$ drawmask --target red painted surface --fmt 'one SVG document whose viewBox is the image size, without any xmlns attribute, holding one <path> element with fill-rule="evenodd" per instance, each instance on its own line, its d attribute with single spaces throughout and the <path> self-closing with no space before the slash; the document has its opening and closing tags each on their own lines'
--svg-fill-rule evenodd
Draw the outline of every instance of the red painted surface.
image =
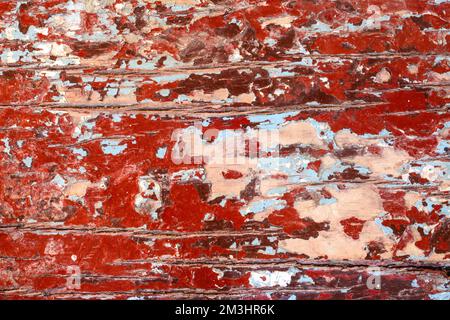
<svg viewBox="0 0 450 320">
<path fill-rule="evenodd" d="M 353 1 L 166 0 L 162 1 L 77 0 L 69 1 L 38 0 L 32 1 L 2 1 L 0 10 L 0 299 L 146 298 L 318 299 L 449 299 L 450 209 L 449 18 L 450 2 L 437 0 Z M 246 136 L 269 129 L 280 133 L 277 155 L 257 140 L 258 162 L 251 164 L 215 164 L 196 152 L 182 161 L 173 161 L 174 152 L 198 138 L 206 149 L 218 144 L 225 135 Z M 243 145 L 244 159 L 251 159 L 251 138 Z M 381 278 L 381 288 L 371 288 L 367 284 L 374 275 Z"/>
</svg>

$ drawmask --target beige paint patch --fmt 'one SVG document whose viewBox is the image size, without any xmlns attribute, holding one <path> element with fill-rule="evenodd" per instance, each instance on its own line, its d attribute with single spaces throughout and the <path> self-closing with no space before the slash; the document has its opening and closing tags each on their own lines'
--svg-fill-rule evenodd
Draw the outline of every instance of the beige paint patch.
<svg viewBox="0 0 450 320">
<path fill-rule="evenodd" d="M 327 259 L 338 260 L 346 259 L 353 260 L 362 260 L 366 258 L 368 252 L 366 248 L 367 244 L 371 241 L 376 241 L 383 244 L 387 252 L 381 254 L 381 258 L 390 258 L 390 252 L 393 246 L 394 242 L 385 236 L 374 222 L 370 221 L 365 223 L 359 239 L 355 240 L 347 236 L 340 231 L 334 230 L 327 232 L 321 232 L 317 238 L 309 239 L 308 240 L 291 238 L 279 242 L 279 248 L 291 253 L 307 255 L 310 259 L 316 259 L 320 257 L 327 257 Z"/>
<path fill-rule="evenodd" d="M 323 146 L 323 141 L 319 137 L 317 132 L 313 125 L 309 123 L 304 121 L 298 122 L 290 122 L 286 125 L 280 128 L 279 131 L 280 144 L 284 145 L 299 144 L 312 145 L 319 146 Z"/>
<path fill-rule="evenodd" d="M 373 173 L 377 175 L 382 176 L 390 174 L 390 175 L 397 176 L 401 174 L 401 170 L 402 166 L 408 163 L 412 159 L 405 150 L 399 150 L 392 147 L 386 147 L 382 149 L 382 150 L 380 155 L 372 154 L 360 156 L 356 156 L 348 160 L 353 163 L 370 169 Z"/>
<path fill-rule="evenodd" d="M 417 202 L 422 200 L 422 197 L 419 193 L 415 192 L 407 192 L 404 197 L 406 207 L 409 208 L 413 207 Z"/>
<path fill-rule="evenodd" d="M 346 219 L 353 217 L 363 220 L 372 220 L 381 214 L 384 210 L 382 200 L 375 185 L 362 185 L 342 190 L 331 188 L 325 189 L 336 199 L 335 203 L 324 205 L 318 205 L 316 201 L 312 200 L 302 201 L 298 201 L 294 203 L 294 207 L 302 218 L 310 218 L 317 222 L 328 221 L 333 225 L 341 229 L 340 221 Z"/>
<path fill-rule="evenodd" d="M 84 0 L 83 2 L 85 11 L 89 13 L 96 13 L 103 9 L 103 11 L 106 7 L 114 4 L 115 0 Z"/>
<path fill-rule="evenodd" d="M 272 24 L 275 25 L 281 26 L 287 28 L 291 27 L 291 24 L 296 18 L 292 16 L 284 16 L 282 17 L 278 17 L 274 18 L 264 19 L 261 25 L 262 25 L 263 28 L 266 28 L 267 26 Z"/>
<path fill-rule="evenodd" d="M 88 188 L 92 186 L 92 183 L 89 181 L 80 181 L 69 184 L 64 190 L 64 194 L 67 196 L 71 196 L 84 197 Z"/>
<path fill-rule="evenodd" d="M 251 163 L 245 164 L 232 164 L 228 165 L 218 164 L 209 164 L 205 165 L 205 170 L 207 179 L 211 184 L 211 190 L 210 199 L 214 199 L 218 197 L 224 196 L 228 198 L 239 198 L 241 191 L 245 190 L 245 188 L 250 181 L 252 177 L 251 172 L 255 169 L 256 165 Z M 236 179 L 225 179 L 222 173 L 229 170 L 233 170 L 242 173 L 243 177 Z M 244 162 L 247 159 L 241 159 L 240 161 Z"/>
<path fill-rule="evenodd" d="M 293 205 L 301 218 L 310 218 L 317 222 L 329 222 L 330 230 L 319 232 L 319 237 L 307 240 L 301 239 L 288 239 L 280 242 L 280 247 L 289 252 L 299 254 L 305 254 L 312 258 L 316 258 L 326 256 L 330 259 L 364 259 L 368 253 L 366 249 L 367 244 L 371 241 L 376 241 L 382 243 L 389 252 L 395 242 L 384 234 L 375 222 L 375 219 L 384 211 L 378 189 L 373 185 L 363 185 L 343 190 L 339 190 L 330 188 L 328 190 L 336 200 L 336 203 L 325 205 L 318 205 L 316 200 L 298 201 Z M 344 233 L 343 226 L 339 222 L 352 217 L 366 221 L 363 226 L 359 239 L 355 240 Z M 384 257 L 388 257 L 388 252 Z"/>
<path fill-rule="evenodd" d="M 380 143 L 382 142 L 382 140 L 377 138 L 373 139 L 365 138 L 367 137 L 362 137 L 354 133 L 347 129 L 343 130 L 341 130 L 335 134 L 335 138 L 334 139 L 337 146 L 341 148 L 352 146 L 367 146 Z"/>
<path fill-rule="evenodd" d="M 397 251 L 397 256 L 403 256 L 407 255 L 411 256 L 418 257 L 424 256 L 424 252 L 415 245 L 416 242 L 421 240 L 421 236 L 417 229 L 415 227 L 409 226 L 407 230 L 404 232 L 407 232 L 409 236 L 409 240 L 404 248 L 401 249 Z"/>
<path fill-rule="evenodd" d="M 252 92 L 250 93 L 245 93 L 241 94 L 234 98 L 234 101 L 238 103 L 243 103 L 250 104 L 254 102 L 256 98 L 255 94 Z"/>
<path fill-rule="evenodd" d="M 206 93 L 202 90 L 195 90 L 193 91 L 192 100 L 195 101 L 207 102 L 219 100 L 217 101 L 223 101 L 229 97 L 229 93 L 228 89 L 224 88 L 222 89 L 218 89 L 214 91 L 211 93 Z"/>
<path fill-rule="evenodd" d="M 439 190 L 444 192 L 449 191 L 450 191 L 450 181 L 446 180 L 448 181 L 442 181 L 439 187 Z"/>
</svg>

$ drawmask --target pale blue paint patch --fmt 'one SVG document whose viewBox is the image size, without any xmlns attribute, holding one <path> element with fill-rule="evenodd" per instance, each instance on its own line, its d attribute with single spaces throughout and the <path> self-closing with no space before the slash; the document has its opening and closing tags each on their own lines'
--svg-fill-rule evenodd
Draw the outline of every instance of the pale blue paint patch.
<svg viewBox="0 0 450 320">
<path fill-rule="evenodd" d="M 153 62 L 149 61 L 143 61 L 139 59 L 134 59 L 130 61 L 128 65 L 130 69 L 139 69 L 152 70 L 156 69 L 155 65 Z"/>
<path fill-rule="evenodd" d="M 104 154 L 118 155 L 119 154 L 127 148 L 127 146 L 126 144 L 122 145 L 119 145 L 120 141 L 114 140 L 102 140 L 101 145 L 102 150 Z"/>
<path fill-rule="evenodd" d="M 170 90 L 168 89 L 161 89 L 159 92 L 160 95 L 164 97 L 168 97 L 170 94 Z"/>
<path fill-rule="evenodd" d="M 321 171 L 320 176 L 320 180 L 329 180 L 329 177 L 337 173 L 341 173 L 344 172 L 345 169 L 351 168 L 351 166 L 343 164 L 341 161 L 337 161 L 334 165 Z"/>
<path fill-rule="evenodd" d="M 292 65 L 297 65 L 306 66 L 310 67 L 308 66 L 313 66 L 313 60 L 309 57 L 304 57 L 306 58 L 301 58 L 303 59 L 297 62 L 293 62 Z"/>
<path fill-rule="evenodd" d="M 312 125 L 315 129 L 317 134 L 320 138 L 324 140 L 328 143 L 332 143 L 334 144 L 335 133 L 333 132 L 328 124 L 323 122 L 318 122 L 317 120 L 313 119 L 311 119 L 305 120 Z"/>
<path fill-rule="evenodd" d="M 347 23 L 343 26 L 336 28 L 335 31 L 349 31 L 354 32 L 361 31 L 369 29 L 369 30 L 373 28 L 375 24 L 388 21 L 390 20 L 390 16 L 386 15 L 385 15 L 374 18 L 366 19 L 359 25 L 355 25 L 351 23 Z"/>
<path fill-rule="evenodd" d="M 173 58 L 172 56 L 165 56 L 166 58 L 163 63 L 163 65 L 170 68 L 174 68 L 183 64 Z"/>
<path fill-rule="evenodd" d="M 158 149 L 156 153 L 156 157 L 160 159 L 163 159 L 165 157 L 167 149 L 167 147 L 162 147 L 158 148 Z"/>
<path fill-rule="evenodd" d="M 192 6 L 184 4 L 177 4 L 170 6 L 171 10 L 174 12 L 180 12 L 189 10 Z"/>
<path fill-rule="evenodd" d="M 10 33 L 11 33 L 14 40 L 29 41 L 33 41 L 37 39 L 37 34 L 39 33 L 43 33 L 44 30 L 41 28 L 37 28 L 34 26 L 30 26 L 25 34 L 21 33 L 19 30 L 18 26 L 19 26 L 18 22 L 16 22 L 13 27 L 9 29 Z M 4 31 L 1 34 L 1 38 L 5 39 L 9 38 Z"/>
<path fill-rule="evenodd" d="M 311 285 L 315 284 L 315 283 L 312 278 L 306 275 L 301 275 L 299 279 L 298 280 L 299 283 L 304 284 L 313 284 Z"/>
<path fill-rule="evenodd" d="M 353 168 L 357 170 L 359 174 L 366 175 L 368 175 L 372 172 L 367 168 L 359 165 L 355 165 Z"/>
<path fill-rule="evenodd" d="M 25 165 L 26 167 L 31 168 L 33 160 L 31 157 L 27 157 L 22 160 L 22 161 Z"/>
<path fill-rule="evenodd" d="M 281 196 L 285 193 L 287 192 L 287 187 L 281 186 L 282 187 L 278 187 L 272 188 L 267 191 L 267 195 L 272 196 Z"/>
<path fill-rule="evenodd" d="M 86 157 L 87 155 L 87 151 L 86 151 L 82 148 L 72 148 L 72 152 L 79 155 L 81 157 Z"/>
<path fill-rule="evenodd" d="M 450 216 L 450 206 L 446 205 L 439 200 L 435 198 L 425 198 L 427 199 L 417 201 L 414 206 L 415 207 L 420 211 L 424 211 L 428 213 L 431 213 L 436 207 L 441 206 L 439 213 L 448 216 Z"/>
<path fill-rule="evenodd" d="M 66 182 L 58 173 L 52 180 L 51 182 L 56 185 L 57 185 L 62 188 L 63 187 L 66 185 Z"/>
<path fill-rule="evenodd" d="M 284 70 L 281 68 L 269 68 L 265 70 L 267 70 L 269 74 L 269 77 L 273 78 L 280 77 L 290 77 L 295 75 L 295 73 L 290 71 Z"/>
<path fill-rule="evenodd" d="M 434 205 L 438 205 L 442 204 L 435 199 L 427 198 L 426 199 L 420 200 L 416 202 L 414 206 L 419 210 L 422 211 L 426 211 L 427 213 L 431 213 L 433 210 Z"/>
<path fill-rule="evenodd" d="M 227 200 L 226 199 L 222 199 L 220 203 L 218 204 L 222 207 L 225 207 Z"/>
<path fill-rule="evenodd" d="M 287 252 L 284 248 L 280 247 L 277 248 L 277 253 L 287 253 Z"/>
<path fill-rule="evenodd" d="M 119 91 L 121 95 L 125 95 L 126 96 L 131 94 L 135 94 L 136 92 L 136 87 L 132 86 L 134 87 L 127 87 L 123 86 L 119 88 Z"/>
<path fill-rule="evenodd" d="M 76 130 L 73 134 L 72 136 L 73 138 L 77 138 L 78 142 L 100 137 L 102 135 L 100 134 L 93 134 L 92 131 L 95 125 L 95 121 L 85 121 L 81 126 L 81 128 L 76 128 Z M 83 127 L 87 129 L 88 130 L 82 130 Z M 84 131 L 83 133 L 81 132 Z"/>
<path fill-rule="evenodd" d="M 438 293 L 429 295 L 430 299 L 435 300 L 450 300 L 450 291 L 448 291 L 446 292 Z"/>
<path fill-rule="evenodd" d="M 316 171 L 312 169 L 304 168 L 301 172 L 301 173 L 296 176 L 295 175 L 290 177 L 289 177 L 288 181 L 297 182 L 309 182 L 316 181 L 316 183 L 319 179 Z"/>
<path fill-rule="evenodd" d="M 119 114 L 113 114 L 112 117 L 112 121 L 116 123 L 117 123 L 121 122 L 122 118 L 123 117 Z"/>
<path fill-rule="evenodd" d="M 246 215 L 250 213 L 255 213 L 255 214 L 263 212 L 268 209 L 279 210 L 283 209 L 286 205 L 286 201 L 285 200 L 275 199 L 266 199 L 258 201 L 252 203 L 246 208 L 241 208 L 240 211 L 241 215 L 245 216 Z"/>
<path fill-rule="evenodd" d="M 121 83 L 120 88 L 118 88 L 118 92 L 122 95 L 128 95 L 135 94 L 136 90 L 136 86 L 135 82 L 129 81 L 125 81 Z"/>
<path fill-rule="evenodd" d="M 107 94 L 108 96 L 112 96 L 113 97 L 117 95 L 119 91 L 118 88 L 108 88 L 107 90 Z"/>
<path fill-rule="evenodd" d="M 11 151 L 10 145 L 9 142 L 9 138 L 4 138 L 0 140 L 4 143 L 4 152 L 9 155 L 11 155 L 10 151 Z"/>
<path fill-rule="evenodd" d="M 185 102 L 190 102 L 191 100 L 192 99 L 187 96 L 183 94 L 182 94 L 178 96 L 176 100 L 178 100 L 176 101 L 180 103 Z"/>
<path fill-rule="evenodd" d="M 450 147 L 450 141 L 446 140 L 441 140 L 436 148 L 436 152 L 441 155 L 449 153 Z"/>
<path fill-rule="evenodd" d="M 327 24 L 324 23 L 320 21 L 317 21 L 316 23 L 308 27 L 308 29 L 317 32 L 328 32 L 332 31 L 331 27 Z"/>
<path fill-rule="evenodd" d="M 297 154 L 292 156 L 286 157 L 272 157 L 258 158 L 258 168 L 262 169 L 266 172 L 270 174 L 274 172 L 285 173 L 288 177 L 288 183 L 315 182 L 319 182 L 319 178 L 316 171 L 307 168 L 309 163 L 309 159 L 305 158 L 301 155 Z"/>
<path fill-rule="evenodd" d="M 270 255 L 275 255 L 276 253 L 276 251 L 274 250 L 275 249 L 269 246 L 267 246 L 264 251 L 260 250 L 258 252 L 263 254 Z"/>
<path fill-rule="evenodd" d="M 382 217 L 376 217 L 374 221 L 377 226 L 381 229 L 384 234 L 390 237 L 393 237 L 394 235 L 393 230 L 391 228 L 387 227 L 382 224 L 383 220 Z"/>
<path fill-rule="evenodd" d="M 205 177 L 203 173 L 201 177 L 197 177 L 198 171 L 193 169 L 188 169 L 190 170 L 184 170 L 180 172 L 177 173 L 176 177 L 185 182 L 186 181 L 199 180 L 203 180 Z"/>
<path fill-rule="evenodd" d="M 164 83 L 178 81 L 187 79 L 190 76 L 187 74 L 172 74 L 174 75 L 170 75 L 156 76 L 152 78 L 155 81 L 160 84 L 160 83 Z"/>
<path fill-rule="evenodd" d="M 410 255 L 407 259 L 413 261 L 426 261 L 428 258 L 425 254 L 421 256 L 414 255 Z"/>
<path fill-rule="evenodd" d="M 319 204 L 322 205 L 329 205 L 337 203 L 337 200 L 334 198 L 322 198 L 319 200 Z"/>
<path fill-rule="evenodd" d="M 285 92 L 285 90 L 283 89 L 276 89 L 274 92 L 275 95 L 283 95 Z"/>
<path fill-rule="evenodd" d="M 5 63 L 16 63 L 20 61 L 25 62 L 33 62 L 32 55 L 28 50 L 23 51 L 21 50 L 13 50 L 13 51 L 8 48 L 8 49 L 4 50 L 0 55 L 0 59 Z"/>
<path fill-rule="evenodd" d="M 266 38 L 264 41 L 265 44 L 271 47 L 272 47 L 277 44 L 277 41 L 275 39 L 271 38 Z"/>
</svg>

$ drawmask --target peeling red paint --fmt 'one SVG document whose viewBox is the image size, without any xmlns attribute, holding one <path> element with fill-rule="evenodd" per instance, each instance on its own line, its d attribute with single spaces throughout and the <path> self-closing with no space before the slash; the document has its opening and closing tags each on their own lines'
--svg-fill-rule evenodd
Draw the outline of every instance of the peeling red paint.
<svg viewBox="0 0 450 320">
<path fill-rule="evenodd" d="M 208 2 L 199 0 L 136 1 L 45 0 L 25 3 L 10 1 L 0 3 L 0 261 L 0 299 L 146 298 L 171 299 L 439 299 L 448 297 L 450 179 L 449 48 L 449 2 L 429 0 L 391 1 L 289 1 L 229 0 Z M 232 156 L 245 163 L 221 163 L 219 153 L 204 155 L 229 137 L 246 138 Z M 381 275 L 381 290 L 367 286 L 373 268 Z M 68 287 L 71 267 L 79 268 L 80 287 Z M 277 151 L 260 137 L 269 132 L 277 134 Z M 178 152 L 196 145 L 181 161 L 173 161 Z"/>
</svg>

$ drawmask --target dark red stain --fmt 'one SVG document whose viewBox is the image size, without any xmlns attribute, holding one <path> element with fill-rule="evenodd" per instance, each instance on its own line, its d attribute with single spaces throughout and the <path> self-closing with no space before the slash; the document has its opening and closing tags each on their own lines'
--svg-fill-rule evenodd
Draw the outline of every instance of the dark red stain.
<svg viewBox="0 0 450 320">
<path fill-rule="evenodd" d="M 223 177 L 226 179 L 238 179 L 244 176 L 243 175 L 241 172 L 234 170 L 227 170 L 226 172 L 222 172 Z"/>
<path fill-rule="evenodd" d="M 18 18 L 19 28 L 20 32 L 24 34 L 28 33 L 28 29 L 32 26 L 38 27 L 43 26 L 44 19 L 38 15 L 33 13 L 33 5 L 29 3 L 22 3 L 19 8 L 17 18 Z"/>
<path fill-rule="evenodd" d="M 359 236 L 364 226 L 365 221 L 354 217 L 343 220 L 340 221 L 340 222 L 344 229 L 344 232 L 349 236 L 356 240 L 357 239 L 359 239 Z"/>
</svg>

